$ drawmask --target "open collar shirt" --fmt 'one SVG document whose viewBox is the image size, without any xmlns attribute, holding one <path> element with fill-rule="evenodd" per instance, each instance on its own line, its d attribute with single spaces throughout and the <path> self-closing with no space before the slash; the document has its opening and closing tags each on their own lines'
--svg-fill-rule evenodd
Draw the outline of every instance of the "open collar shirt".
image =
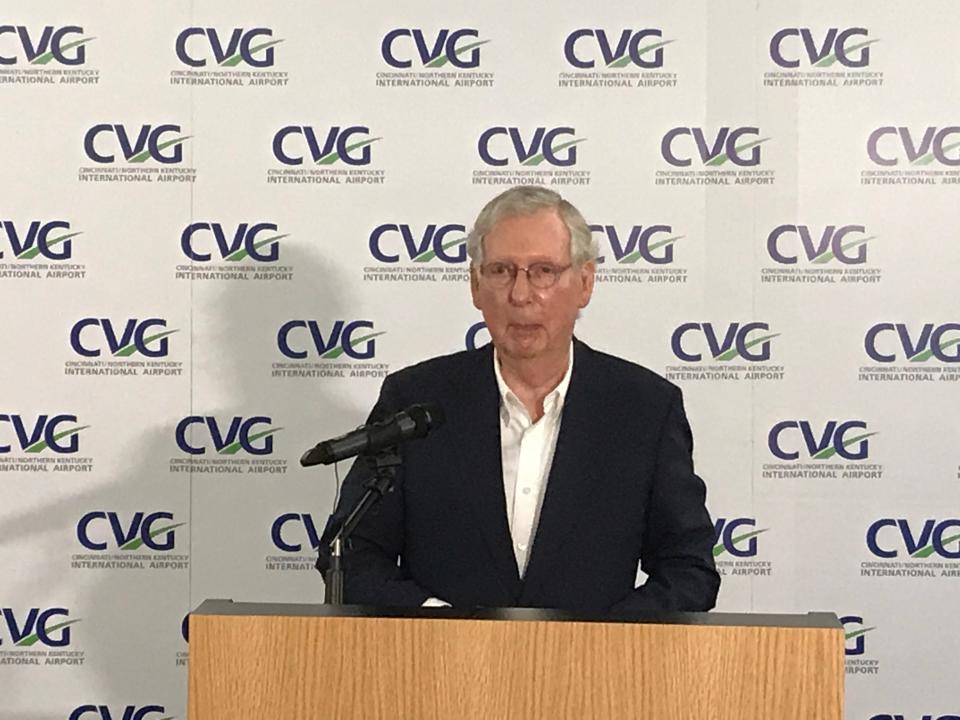
<svg viewBox="0 0 960 720">
<path fill-rule="evenodd" d="M 547 483 L 556 447 L 564 402 L 571 378 L 573 362 L 573 346 L 571 342 L 567 370 L 557 387 L 547 394 L 543 403 L 544 415 L 534 423 L 523 404 L 505 382 L 501 373 L 498 353 L 494 350 L 494 369 L 500 397 L 500 430 L 503 482 L 507 516 L 515 556 L 520 576 L 524 575 L 538 523 Z"/>
</svg>

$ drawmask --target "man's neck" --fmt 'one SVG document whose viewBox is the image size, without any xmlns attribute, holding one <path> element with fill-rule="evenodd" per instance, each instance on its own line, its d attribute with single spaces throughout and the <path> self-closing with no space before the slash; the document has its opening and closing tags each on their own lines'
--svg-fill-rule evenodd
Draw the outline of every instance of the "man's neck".
<svg viewBox="0 0 960 720">
<path fill-rule="evenodd" d="M 538 421 L 544 414 L 543 406 L 545 398 L 559 385 L 567 371 L 572 360 L 572 351 L 569 346 L 561 352 L 551 356 L 534 358 L 516 358 L 498 353 L 501 374 L 505 383 L 524 405 L 533 422 Z"/>
</svg>

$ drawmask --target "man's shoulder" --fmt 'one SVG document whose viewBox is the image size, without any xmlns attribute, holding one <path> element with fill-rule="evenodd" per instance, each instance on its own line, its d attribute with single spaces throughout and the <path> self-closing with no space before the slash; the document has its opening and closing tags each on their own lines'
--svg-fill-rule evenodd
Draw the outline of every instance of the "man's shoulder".
<svg viewBox="0 0 960 720">
<path fill-rule="evenodd" d="M 419 385 L 424 383 L 451 382 L 455 384 L 461 381 L 462 377 L 474 373 L 482 364 L 485 358 L 490 358 L 486 361 L 492 364 L 489 350 L 485 347 L 475 350 L 465 350 L 453 353 L 432 357 L 413 364 L 391 373 L 390 377 L 392 381 L 404 385 Z"/>
<path fill-rule="evenodd" d="M 647 399 L 652 396 L 670 397 L 679 392 L 679 387 L 654 371 L 634 361 L 589 347 L 580 342 L 582 359 L 591 378 L 615 392 L 631 394 L 635 392 L 643 394 Z"/>
</svg>

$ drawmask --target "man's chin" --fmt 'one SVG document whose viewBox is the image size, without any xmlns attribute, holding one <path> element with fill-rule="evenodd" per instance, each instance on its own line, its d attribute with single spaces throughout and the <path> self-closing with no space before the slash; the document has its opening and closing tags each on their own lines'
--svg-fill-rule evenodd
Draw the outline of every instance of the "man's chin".
<svg viewBox="0 0 960 720">
<path fill-rule="evenodd" d="M 538 338 L 522 339 L 512 338 L 508 338 L 500 345 L 498 345 L 498 351 L 507 356 L 518 359 L 533 359 L 543 354 L 545 349 L 545 344 L 542 339 Z"/>
<path fill-rule="evenodd" d="M 514 359 L 528 360 L 537 358 L 542 353 L 536 349 L 524 348 L 517 349 L 508 347 L 503 349 L 502 354 Z"/>
</svg>

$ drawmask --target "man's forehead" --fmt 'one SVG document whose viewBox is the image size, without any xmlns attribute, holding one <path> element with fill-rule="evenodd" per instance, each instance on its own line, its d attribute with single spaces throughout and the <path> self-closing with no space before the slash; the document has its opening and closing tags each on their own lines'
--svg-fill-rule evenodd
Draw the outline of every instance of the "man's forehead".
<svg viewBox="0 0 960 720">
<path fill-rule="evenodd" d="M 552 255 L 565 255 L 569 253 L 569 232 L 556 210 L 551 208 L 547 208 L 533 213 L 512 215 L 499 219 L 484 236 L 484 251 L 489 252 L 508 253 L 513 252 L 540 253 Z"/>
</svg>

